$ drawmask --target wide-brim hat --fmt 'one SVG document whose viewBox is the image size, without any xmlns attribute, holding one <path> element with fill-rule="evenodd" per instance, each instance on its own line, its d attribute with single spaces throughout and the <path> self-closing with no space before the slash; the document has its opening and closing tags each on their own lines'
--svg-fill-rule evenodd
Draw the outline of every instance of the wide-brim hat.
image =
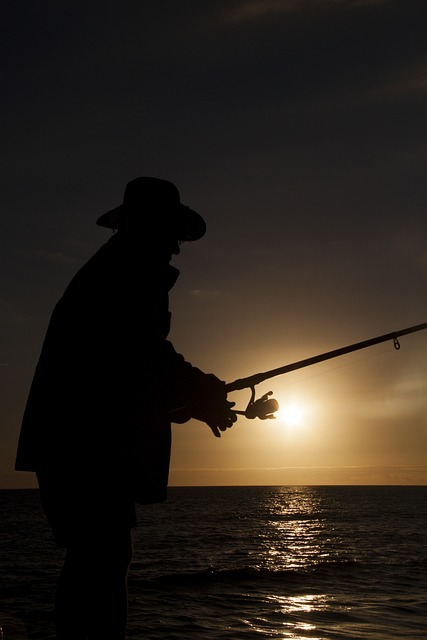
<svg viewBox="0 0 427 640">
<path fill-rule="evenodd" d="M 192 241 L 200 239 L 206 233 L 206 223 L 200 214 L 181 203 L 179 191 L 175 185 L 168 181 L 151 177 L 139 177 L 128 183 L 125 190 L 122 204 L 102 215 L 96 221 L 97 225 L 112 229 L 145 230 L 149 233 L 172 233 L 177 240 L 184 241 Z"/>
</svg>

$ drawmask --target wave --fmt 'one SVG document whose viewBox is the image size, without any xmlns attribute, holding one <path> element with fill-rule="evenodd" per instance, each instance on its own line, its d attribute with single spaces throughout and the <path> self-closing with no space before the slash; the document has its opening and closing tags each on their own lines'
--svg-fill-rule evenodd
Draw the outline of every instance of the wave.
<svg viewBox="0 0 427 640">
<path fill-rule="evenodd" d="M 215 585 L 229 585 L 234 587 L 238 584 L 243 585 L 247 583 L 253 584 L 272 583 L 293 583 L 301 581 L 307 582 L 308 577 L 342 577 L 346 574 L 350 575 L 360 571 L 361 563 L 352 560 L 335 562 L 324 562 L 308 567 L 285 569 L 279 569 L 249 566 L 231 569 L 218 569 L 210 567 L 200 571 L 170 573 L 157 576 L 148 580 L 135 577 L 130 579 L 141 585 L 144 583 L 152 585 L 178 587 L 191 587 Z"/>
</svg>

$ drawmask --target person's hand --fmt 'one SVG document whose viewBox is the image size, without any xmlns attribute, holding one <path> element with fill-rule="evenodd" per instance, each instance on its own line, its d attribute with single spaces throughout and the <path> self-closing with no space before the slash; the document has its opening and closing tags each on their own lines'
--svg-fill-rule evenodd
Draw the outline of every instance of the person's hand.
<svg viewBox="0 0 427 640">
<path fill-rule="evenodd" d="M 208 417 L 205 421 L 211 429 L 215 437 L 221 437 L 221 433 L 220 433 L 233 426 L 237 419 L 237 414 L 232 409 L 235 405 L 235 403 L 226 401 L 224 406 L 216 408 L 216 410 L 212 411 L 212 415 Z"/>
<path fill-rule="evenodd" d="M 197 396 L 193 401 L 191 409 L 192 417 L 204 422 L 209 426 L 216 437 L 221 437 L 221 433 L 232 426 L 237 421 L 237 415 L 232 409 L 236 403 L 227 401 L 227 395 L 225 383 L 212 374 L 204 374 L 198 385 Z"/>
</svg>

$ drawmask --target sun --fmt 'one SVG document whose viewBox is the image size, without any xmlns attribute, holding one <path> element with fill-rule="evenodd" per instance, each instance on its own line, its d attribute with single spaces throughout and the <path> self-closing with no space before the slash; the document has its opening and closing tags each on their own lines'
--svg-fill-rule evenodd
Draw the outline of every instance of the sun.
<svg viewBox="0 0 427 640">
<path fill-rule="evenodd" d="M 288 403 L 279 409 L 277 418 L 290 427 L 296 427 L 300 425 L 303 420 L 304 412 L 300 405 L 293 403 Z"/>
</svg>

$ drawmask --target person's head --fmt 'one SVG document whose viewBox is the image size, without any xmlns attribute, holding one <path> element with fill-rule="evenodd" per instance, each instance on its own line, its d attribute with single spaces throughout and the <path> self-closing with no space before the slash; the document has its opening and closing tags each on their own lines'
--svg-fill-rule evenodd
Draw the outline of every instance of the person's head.
<svg viewBox="0 0 427 640">
<path fill-rule="evenodd" d="M 181 203 L 179 191 L 174 184 L 168 181 L 151 177 L 139 177 L 128 183 L 125 190 L 122 204 L 98 218 L 97 225 L 118 230 L 121 235 L 136 237 L 140 240 L 145 237 L 150 241 L 173 242 L 178 246 L 178 242 L 199 240 L 206 233 L 206 223 L 198 213 Z"/>
</svg>

